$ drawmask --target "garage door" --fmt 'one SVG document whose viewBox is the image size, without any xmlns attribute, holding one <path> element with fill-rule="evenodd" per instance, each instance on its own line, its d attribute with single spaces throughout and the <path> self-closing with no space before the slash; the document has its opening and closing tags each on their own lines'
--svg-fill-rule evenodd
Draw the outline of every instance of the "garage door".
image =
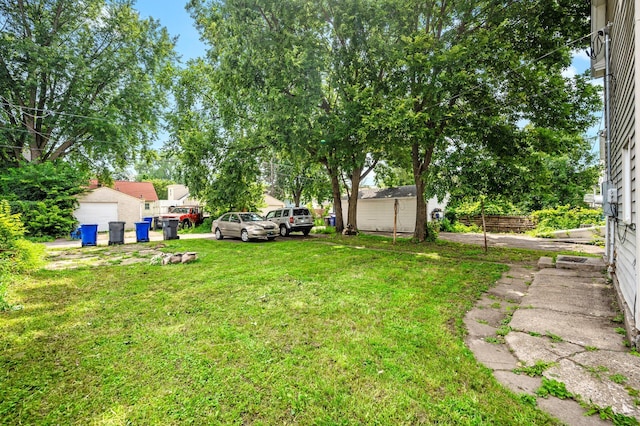
<svg viewBox="0 0 640 426">
<path fill-rule="evenodd" d="M 76 217 L 80 224 L 98 224 L 98 231 L 109 231 L 108 222 L 118 220 L 117 208 L 118 204 L 114 203 L 81 202 L 78 209 L 74 212 L 74 216 Z"/>
</svg>

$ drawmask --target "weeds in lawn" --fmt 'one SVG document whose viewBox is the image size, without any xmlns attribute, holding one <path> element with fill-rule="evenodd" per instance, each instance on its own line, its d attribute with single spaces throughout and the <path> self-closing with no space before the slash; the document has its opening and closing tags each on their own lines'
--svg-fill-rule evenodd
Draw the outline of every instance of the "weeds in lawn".
<svg viewBox="0 0 640 426">
<path fill-rule="evenodd" d="M 383 242 L 358 238 L 328 245 L 331 236 L 313 241 L 292 239 L 272 244 L 248 244 L 208 240 L 171 240 L 163 250 L 169 252 L 198 251 L 200 262 L 161 268 L 147 263 L 38 272 L 8 290 L 10 302 L 23 304 L 24 309 L 0 314 L 0 366 L 3 372 L 0 388 L 0 424 L 89 424 L 93 423 L 174 424 L 189 422 L 197 424 L 345 424 L 455 423 L 460 424 L 546 424 L 553 420 L 498 385 L 488 370 L 480 367 L 464 344 L 463 316 L 476 300 L 508 269 L 494 260 L 530 258 L 528 254 L 499 250 L 496 254 L 455 257 L 458 246 L 399 242 L 394 250 L 382 249 Z M 417 255 L 410 250 L 439 254 L 438 258 Z"/>
<path fill-rule="evenodd" d="M 559 343 L 564 341 L 565 340 L 561 337 L 548 331 L 544 334 L 552 340 L 552 342 Z"/>
<path fill-rule="evenodd" d="M 542 377 L 542 385 L 536 392 L 537 395 L 541 397 L 546 398 L 549 396 L 553 396 L 562 399 L 572 398 L 574 396 L 569 392 L 568 392 L 564 383 L 557 381 L 553 379 L 549 379 Z"/>
<path fill-rule="evenodd" d="M 603 420 L 610 420 L 614 425 L 619 426 L 636 426 L 640 423 L 633 417 L 626 416 L 621 414 L 614 413 L 611 407 L 599 407 L 593 404 L 586 405 L 587 411 L 586 415 L 590 416 L 596 414 Z"/>
<path fill-rule="evenodd" d="M 609 371 L 607 367 L 605 366 L 597 366 L 595 367 L 591 366 L 587 366 L 586 369 L 590 374 L 596 378 L 601 379 L 602 379 L 602 373 L 608 372 Z"/>
<path fill-rule="evenodd" d="M 529 394 L 523 393 L 518 395 L 523 404 L 529 405 L 533 407 L 537 407 L 537 400 L 535 396 Z"/>
<path fill-rule="evenodd" d="M 517 374 L 524 374 L 531 377 L 541 377 L 544 372 L 550 368 L 558 364 L 555 362 L 547 362 L 539 360 L 531 366 L 524 366 L 514 369 L 513 372 Z"/>
<path fill-rule="evenodd" d="M 609 375 L 610 380 L 617 384 L 623 384 L 627 382 L 628 380 L 629 379 L 625 376 L 621 374 L 614 374 L 610 376 Z"/>
</svg>

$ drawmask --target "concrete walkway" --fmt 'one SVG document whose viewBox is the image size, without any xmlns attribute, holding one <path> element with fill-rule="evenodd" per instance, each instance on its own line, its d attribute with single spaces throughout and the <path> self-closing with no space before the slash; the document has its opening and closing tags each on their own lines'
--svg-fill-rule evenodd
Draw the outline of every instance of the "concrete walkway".
<svg viewBox="0 0 640 426">
<path fill-rule="evenodd" d="M 561 239 L 539 238 L 533 237 L 523 234 L 515 234 L 487 233 L 488 247 L 520 248 L 553 251 L 573 251 L 591 254 L 599 254 L 603 253 L 602 247 L 589 244 L 592 238 L 569 238 Z M 440 232 L 438 238 L 448 241 L 467 244 L 484 245 L 484 237 L 482 233 L 454 233 Z"/>
<path fill-rule="evenodd" d="M 538 406 L 569 425 L 612 424 L 596 415 L 585 417 L 586 410 L 576 400 L 603 408 L 610 407 L 613 412 L 640 420 L 640 395 L 640 357 L 632 355 L 624 343 L 622 324 L 615 321 L 618 316 L 613 288 L 605 279 L 603 262 L 593 271 L 594 262 L 602 262 L 591 258 L 590 267 L 566 266 L 573 269 L 545 268 L 552 265 L 549 258 L 539 264 L 545 269 L 535 271 L 514 265 L 494 287 L 490 289 L 465 318 L 468 335 L 465 341 L 478 360 L 492 370 L 499 381 L 516 393 L 534 395 L 542 384 L 542 377 L 531 377 L 525 374 L 515 374 L 514 369 L 541 363 L 550 363 L 541 376 L 565 383 L 567 392 L 575 395 L 574 399 L 543 398 L 537 397 Z"/>
</svg>

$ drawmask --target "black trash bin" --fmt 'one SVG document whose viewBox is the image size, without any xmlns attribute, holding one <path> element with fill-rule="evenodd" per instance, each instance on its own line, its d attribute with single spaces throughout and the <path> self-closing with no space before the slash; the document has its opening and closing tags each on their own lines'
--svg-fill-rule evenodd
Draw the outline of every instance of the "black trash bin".
<svg viewBox="0 0 640 426">
<path fill-rule="evenodd" d="M 125 222 L 118 221 L 108 222 L 109 228 L 109 240 L 108 244 L 111 245 L 120 244 L 124 244 L 124 230 Z"/>
<path fill-rule="evenodd" d="M 154 230 L 158 230 L 162 229 L 162 219 L 158 216 L 154 216 L 153 219 L 153 228 Z"/>
<path fill-rule="evenodd" d="M 178 219 L 163 219 L 163 239 L 168 240 L 179 239 L 177 232 L 179 221 Z"/>
</svg>

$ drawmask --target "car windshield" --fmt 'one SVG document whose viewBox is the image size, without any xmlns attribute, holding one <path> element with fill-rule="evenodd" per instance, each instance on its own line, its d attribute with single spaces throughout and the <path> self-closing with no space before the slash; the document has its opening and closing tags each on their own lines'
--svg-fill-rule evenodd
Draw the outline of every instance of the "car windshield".
<svg viewBox="0 0 640 426">
<path fill-rule="evenodd" d="M 244 222 L 263 221 L 264 219 L 259 215 L 255 213 L 241 213 L 240 216 L 242 221 Z"/>
<path fill-rule="evenodd" d="M 293 215 L 296 216 L 301 216 L 310 215 L 308 209 L 304 208 L 300 208 L 298 209 L 294 209 L 293 211 Z"/>
</svg>

